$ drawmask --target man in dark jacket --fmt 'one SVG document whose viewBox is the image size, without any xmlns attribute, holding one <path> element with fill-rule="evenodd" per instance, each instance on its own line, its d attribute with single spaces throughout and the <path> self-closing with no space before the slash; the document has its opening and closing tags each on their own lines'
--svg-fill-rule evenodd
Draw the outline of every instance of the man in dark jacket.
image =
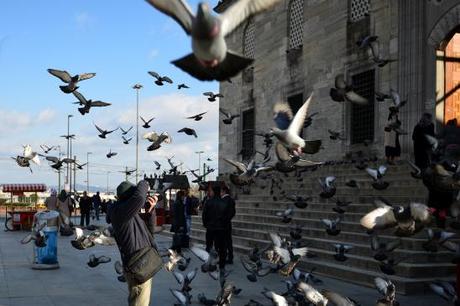
<svg viewBox="0 0 460 306">
<path fill-rule="evenodd" d="M 205 204 L 203 210 L 203 223 L 212 236 L 215 246 L 215 248 L 219 255 L 219 268 L 221 273 L 225 272 L 225 267 L 227 256 L 227 244 L 228 232 L 232 216 L 231 208 L 229 202 L 222 200 L 220 196 L 221 192 L 221 188 L 218 184 L 212 187 L 213 195 Z"/>
<path fill-rule="evenodd" d="M 99 219 L 100 210 L 102 202 L 99 191 L 93 196 L 92 200 L 93 204 L 94 211 L 95 209 L 95 214 L 96 220 L 100 220 Z"/>
<path fill-rule="evenodd" d="M 136 186 L 131 183 L 126 181 L 121 183 L 117 188 L 117 195 L 118 201 L 109 207 L 107 217 L 107 221 L 112 223 L 115 239 L 119 248 L 123 265 L 125 268 L 131 257 L 137 251 L 150 246 L 156 247 L 153 236 L 139 214 L 141 209 L 147 201 L 151 207 L 156 205 L 158 197 L 148 197 L 147 193 L 149 189 L 149 185 L 147 181 L 143 180 Z M 129 293 L 128 302 L 130 306 L 148 306 L 150 301 L 151 287 L 152 280 L 151 279 L 141 284 L 136 284 L 131 278 L 129 274 L 125 273 L 125 277 L 128 284 Z"/>
<path fill-rule="evenodd" d="M 227 263 L 229 264 L 233 264 L 233 253 L 232 232 L 232 225 L 231 220 L 235 215 L 236 212 L 235 207 L 235 203 L 234 199 L 230 196 L 230 190 L 226 185 L 222 187 L 222 189 L 221 196 L 222 200 L 226 202 L 229 207 L 230 218 L 230 222 L 228 223 L 229 227 L 227 231 Z"/>
<path fill-rule="evenodd" d="M 430 165 L 430 154 L 429 152 L 431 147 L 425 135 L 434 136 L 434 125 L 432 122 L 432 116 L 428 113 L 424 113 L 422 117 L 418 123 L 414 128 L 412 137 L 414 148 L 415 165 L 423 171 Z"/>
<path fill-rule="evenodd" d="M 90 196 L 89 198 L 86 191 L 84 191 L 83 194 L 82 199 L 81 197 L 79 204 L 80 208 L 80 212 L 81 216 L 80 219 L 80 226 L 84 226 L 84 221 L 86 221 L 86 226 L 88 226 L 90 222 L 90 213 L 92 202 Z"/>
</svg>

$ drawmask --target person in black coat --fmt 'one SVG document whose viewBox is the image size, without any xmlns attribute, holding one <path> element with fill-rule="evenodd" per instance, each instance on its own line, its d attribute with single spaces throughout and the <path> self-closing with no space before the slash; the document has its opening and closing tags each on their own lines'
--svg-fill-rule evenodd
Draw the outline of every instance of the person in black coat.
<svg viewBox="0 0 460 306">
<path fill-rule="evenodd" d="M 426 135 L 434 136 L 434 125 L 432 122 L 432 115 L 428 113 L 424 113 L 422 117 L 418 123 L 414 128 L 412 137 L 414 148 L 415 165 L 423 171 L 430 165 L 430 151 L 429 153 L 431 147 L 426 137 Z"/>
<path fill-rule="evenodd" d="M 173 244 L 172 249 L 178 252 L 181 252 L 182 242 L 182 238 L 181 236 L 186 234 L 186 228 L 185 209 L 184 202 L 185 196 L 185 192 L 181 190 L 177 192 L 176 197 L 171 209 L 172 213 L 172 221 L 171 232 L 175 232 L 175 236 L 173 238 Z"/>
<path fill-rule="evenodd" d="M 230 213 L 229 217 L 230 217 L 229 227 L 227 233 L 227 263 L 229 264 L 233 264 L 233 252 L 232 231 L 232 225 L 231 220 L 235 215 L 236 212 L 235 207 L 235 201 L 230 195 L 230 190 L 225 184 L 222 188 L 221 197 L 223 201 L 227 202 L 227 205 L 229 205 Z"/>
<path fill-rule="evenodd" d="M 90 223 L 90 212 L 92 205 L 92 201 L 90 197 L 89 198 L 86 191 L 84 191 L 79 203 L 81 216 L 80 219 L 80 226 L 84 226 L 84 221 L 86 221 L 86 225 L 87 227 Z"/>
<path fill-rule="evenodd" d="M 220 196 L 221 192 L 221 186 L 217 185 L 212 186 L 212 191 L 213 197 L 206 202 L 203 209 L 203 223 L 209 232 L 215 244 L 215 248 L 219 255 L 219 268 L 221 274 L 225 273 L 225 266 L 227 259 L 227 243 L 228 233 L 232 216 L 232 211 L 229 202 L 222 200 Z"/>
</svg>

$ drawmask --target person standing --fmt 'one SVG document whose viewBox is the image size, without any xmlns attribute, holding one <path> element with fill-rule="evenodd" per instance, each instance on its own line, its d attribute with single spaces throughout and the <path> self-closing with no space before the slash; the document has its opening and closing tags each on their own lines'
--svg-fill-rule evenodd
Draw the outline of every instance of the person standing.
<svg viewBox="0 0 460 306">
<path fill-rule="evenodd" d="M 212 189 L 210 185 L 208 185 L 208 189 L 206 194 L 202 201 L 201 205 L 202 213 L 202 222 L 203 226 L 206 230 L 205 236 L 206 244 L 206 251 L 209 252 L 214 246 L 214 239 L 212 236 L 212 232 L 208 227 L 208 220 L 205 216 L 205 210 L 206 204 L 213 195 Z"/>
<path fill-rule="evenodd" d="M 154 208 L 158 200 L 157 196 L 151 197 L 147 195 L 149 189 L 149 185 L 147 181 L 141 180 L 137 186 L 127 181 L 121 183 L 117 188 L 117 195 L 118 201 L 109 206 L 106 218 L 112 225 L 115 239 L 119 248 L 129 292 L 128 301 L 129 306 L 148 306 L 150 302 L 151 289 L 152 285 L 152 278 L 142 283 L 138 283 L 128 271 L 127 267 L 131 259 L 140 251 L 151 247 L 156 249 L 154 238 L 139 214 L 142 207 L 148 202 L 150 207 Z"/>
<path fill-rule="evenodd" d="M 98 190 L 97 192 L 94 196 L 93 194 L 92 201 L 93 207 L 95 211 L 95 214 L 96 220 L 99 220 L 99 216 L 100 212 L 99 212 L 101 205 L 102 201 L 101 200 L 100 193 Z"/>
<path fill-rule="evenodd" d="M 412 135 L 414 154 L 415 161 L 415 165 L 423 171 L 430 165 L 430 155 L 429 151 L 431 147 L 426 137 L 428 135 L 434 137 L 434 125 L 432 121 L 432 115 L 429 113 L 424 113 L 420 120 L 414 128 Z"/>
<path fill-rule="evenodd" d="M 222 188 L 221 195 L 222 200 L 226 202 L 229 207 L 229 215 L 230 221 L 228 222 L 227 239 L 227 263 L 229 264 L 233 264 L 233 252 L 232 231 L 232 225 L 231 221 L 235 215 L 236 212 L 235 207 L 235 201 L 230 195 L 230 189 L 225 184 Z"/>
<path fill-rule="evenodd" d="M 401 149 L 399 139 L 399 134 L 397 131 L 401 125 L 400 119 L 399 121 L 398 116 L 399 110 L 395 107 L 389 107 L 390 112 L 387 124 L 384 130 L 384 138 L 385 154 L 387 161 L 388 165 L 393 165 L 396 159 L 400 157 Z"/>
<path fill-rule="evenodd" d="M 184 205 L 185 195 L 185 191 L 181 190 L 177 192 L 175 200 L 172 206 L 172 219 L 171 232 L 174 232 L 172 249 L 180 253 L 183 242 L 183 237 L 186 233 L 186 228 L 185 209 Z"/>
<path fill-rule="evenodd" d="M 221 199 L 220 195 L 221 193 L 221 189 L 220 185 L 214 185 L 212 188 L 213 197 L 208 200 L 203 209 L 203 219 L 207 229 L 210 233 L 215 245 L 215 248 L 219 256 L 219 269 L 222 276 L 225 272 L 225 267 L 227 259 L 227 244 L 228 232 L 231 220 L 231 209 L 229 203 Z"/>
<path fill-rule="evenodd" d="M 86 226 L 89 226 L 90 222 L 90 213 L 92 202 L 92 200 L 88 195 L 86 191 L 84 191 L 79 203 L 80 207 L 80 226 L 84 226 L 84 221 L 86 221 Z"/>
</svg>

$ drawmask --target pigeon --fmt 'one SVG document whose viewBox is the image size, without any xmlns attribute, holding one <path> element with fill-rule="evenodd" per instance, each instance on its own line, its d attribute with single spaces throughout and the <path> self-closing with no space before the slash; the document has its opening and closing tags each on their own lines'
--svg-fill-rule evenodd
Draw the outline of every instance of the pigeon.
<svg viewBox="0 0 460 306">
<path fill-rule="evenodd" d="M 89 261 L 87 263 L 88 266 L 92 268 L 93 268 L 99 265 L 100 264 L 107 263 L 111 261 L 111 258 L 106 256 L 101 256 L 97 257 L 93 254 L 92 253 L 89 257 Z"/>
<path fill-rule="evenodd" d="M 75 227 L 75 239 L 71 240 L 72 246 L 77 249 L 82 250 L 92 247 L 96 245 L 105 245 L 107 246 L 116 244 L 115 240 L 112 236 L 110 232 L 110 227 L 102 230 L 103 231 L 97 230 L 87 235 L 86 236 L 81 228 Z"/>
<path fill-rule="evenodd" d="M 255 177 L 257 177 L 259 173 L 265 171 L 269 171 L 273 169 L 271 166 L 265 166 L 264 163 L 256 164 L 254 157 L 247 165 L 241 162 L 234 161 L 226 158 L 222 159 L 236 168 L 237 174 L 230 174 L 230 180 L 236 185 L 240 186 L 249 184 L 253 182 Z"/>
<path fill-rule="evenodd" d="M 119 129 L 117 128 L 113 130 L 104 130 L 102 129 L 96 125 L 95 124 L 96 129 L 101 133 L 98 136 L 103 139 L 106 139 L 106 135 L 107 135 Z"/>
<path fill-rule="evenodd" d="M 439 296 L 449 302 L 455 303 L 458 299 L 455 287 L 450 283 L 446 281 L 437 281 L 430 283 L 430 289 Z"/>
<path fill-rule="evenodd" d="M 341 221 L 341 217 L 340 216 L 335 219 L 336 220 L 328 219 L 321 219 L 321 221 L 326 228 L 327 235 L 336 236 L 341 232 L 341 230 L 339 226 Z"/>
<path fill-rule="evenodd" d="M 195 121 L 199 121 L 203 119 L 203 115 L 207 113 L 208 112 L 202 112 L 204 113 L 200 113 L 193 116 L 188 117 L 185 119 L 193 119 Z"/>
<path fill-rule="evenodd" d="M 37 225 L 33 228 L 31 233 L 26 236 L 21 240 L 21 244 L 26 244 L 33 240 L 36 247 L 41 248 L 46 246 L 46 242 L 47 238 L 44 232 L 43 233 L 43 229 L 46 225 L 46 223 L 42 223 L 41 225 Z"/>
<path fill-rule="evenodd" d="M 262 293 L 264 296 L 272 301 L 273 305 L 278 306 L 288 306 L 289 304 L 287 300 L 284 296 L 278 294 L 272 291 L 266 290 L 265 289 Z"/>
<path fill-rule="evenodd" d="M 298 208 L 304 209 L 305 208 L 308 206 L 308 202 L 312 200 L 312 198 L 310 197 L 304 197 L 296 195 L 292 195 L 294 196 L 287 196 L 286 198 L 295 203 L 293 204 Z"/>
<path fill-rule="evenodd" d="M 187 292 L 191 291 L 192 288 L 190 286 L 191 283 L 196 276 L 197 274 L 198 268 L 194 268 L 196 269 L 192 270 L 185 275 L 175 271 L 173 271 L 173 274 L 177 282 L 182 286 L 181 291 L 183 292 Z"/>
<path fill-rule="evenodd" d="M 247 260 L 245 257 L 241 256 L 240 258 L 243 268 L 251 274 L 247 275 L 247 279 L 251 282 L 255 282 L 257 281 L 257 277 L 262 277 L 266 276 L 272 272 L 272 269 L 269 265 L 265 266 L 263 265 L 261 260 L 259 258 L 257 261 Z"/>
<path fill-rule="evenodd" d="M 123 267 L 120 261 L 116 261 L 114 264 L 114 267 L 116 272 L 119 276 L 116 278 L 121 282 L 126 282 L 126 279 L 123 273 L 124 271 Z"/>
<path fill-rule="evenodd" d="M 94 101 L 90 99 L 88 100 L 80 93 L 76 90 L 72 92 L 74 96 L 78 99 L 78 102 L 74 102 L 74 104 L 78 104 L 82 106 L 83 107 L 78 108 L 78 110 L 81 114 L 82 115 L 88 114 L 91 108 L 94 107 L 106 107 L 111 105 L 111 103 L 104 102 L 99 100 Z"/>
<path fill-rule="evenodd" d="M 132 125 L 129 129 L 125 130 L 123 128 L 119 127 L 122 132 L 122 135 L 127 135 L 127 134 L 133 127 Z"/>
<path fill-rule="evenodd" d="M 316 268 L 312 268 L 310 271 L 310 272 L 305 273 L 298 270 L 299 269 L 294 269 L 293 273 L 293 277 L 297 282 L 302 281 L 309 283 L 310 281 L 316 285 L 320 285 L 323 284 L 323 281 L 315 276 L 313 273 Z"/>
<path fill-rule="evenodd" d="M 201 267 L 201 271 L 204 273 L 212 272 L 216 270 L 217 268 L 217 264 L 216 266 L 218 254 L 213 250 L 212 249 L 209 253 L 203 249 L 194 246 L 190 248 L 190 251 L 196 256 L 203 262 L 204 262 Z"/>
<path fill-rule="evenodd" d="M 153 143 L 147 148 L 147 151 L 151 151 L 156 150 L 160 148 L 163 142 L 167 144 L 171 143 L 172 139 L 171 138 L 167 132 L 164 132 L 159 135 L 155 132 L 149 132 L 144 135 L 143 138 Z"/>
<path fill-rule="evenodd" d="M 383 299 L 380 299 L 379 301 L 382 305 L 394 306 L 398 305 L 396 301 L 396 288 L 394 284 L 391 280 L 385 279 L 379 277 L 375 277 L 377 278 L 374 278 L 374 283 L 379 293 L 383 295 Z"/>
<path fill-rule="evenodd" d="M 27 145 L 23 146 L 23 157 L 28 160 L 33 162 L 38 165 L 42 164 L 40 162 L 39 154 L 37 152 L 33 151 L 32 147 L 30 145 Z"/>
<path fill-rule="evenodd" d="M 292 221 L 293 208 L 289 208 L 281 212 L 277 212 L 276 215 L 276 216 L 280 217 L 282 222 L 284 223 L 288 223 Z"/>
<path fill-rule="evenodd" d="M 181 83 L 183 84 L 179 84 L 178 86 L 178 90 L 185 89 L 189 89 L 190 87 L 185 84 Z"/>
<path fill-rule="evenodd" d="M 413 178 L 417 179 L 421 179 L 422 177 L 422 173 L 421 169 L 417 166 L 413 162 L 408 160 L 407 162 L 412 169 L 411 173 L 410 173 Z"/>
<path fill-rule="evenodd" d="M 191 305 L 191 302 L 189 298 L 182 292 L 178 290 L 174 289 L 175 290 L 171 289 L 169 290 L 179 303 L 174 305 L 187 306 Z"/>
<path fill-rule="evenodd" d="M 370 47 L 372 42 L 377 41 L 378 37 L 379 36 L 369 36 L 371 35 L 363 37 L 356 42 L 357 46 L 361 49 L 371 48 Z"/>
<path fill-rule="evenodd" d="M 193 14 L 191 9 L 185 0 L 147 0 L 147 2 L 160 11 L 169 16 L 179 23 L 185 32 L 191 36 L 193 53 L 189 54 L 182 58 L 172 62 L 176 66 L 198 79 L 202 81 L 209 81 L 213 80 L 222 81 L 228 80 L 249 66 L 254 60 L 244 57 L 228 49 L 224 38 L 231 33 L 242 23 L 249 18 L 270 8 L 281 0 L 240 0 L 235 2 L 226 10 L 221 15 L 216 17 L 212 15 L 210 7 L 205 3 L 199 3 L 196 15 Z"/>
<path fill-rule="evenodd" d="M 60 170 L 64 163 L 66 164 L 70 164 L 75 163 L 75 160 L 70 158 L 59 159 L 58 157 L 50 156 L 44 156 L 46 160 L 51 162 L 53 163 L 51 166 L 52 168 L 56 170 Z"/>
<path fill-rule="evenodd" d="M 326 305 L 345 306 L 359 306 L 360 304 L 353 300 L 348 297 L 345 297 L 335 292 L 325 289 L 324 288 L 321 292 L 324 297 L 328 300 L 328 304 Z"/>
<path fill-rule="evenodd" d="M 208 101 L 211 102 L 215 102 L 216 100 L 216 98 L 223 98 L 224 96 L 222 94 L 218 93 L 214 94 L 216 93 L 210 92 L 204 92 L 203 95 L 208 97 Z"/>
<path fill-rule="evenodd" d="M 335 260 L 341 262 L 343 262 L 347 260 L 348 258 L 346 255 L 353 247 L 349 245 L 341 244 L 334 244 L 335 252 L 337 252 L 333 255 Z"/>
<path fill-rule="evenodd" d="M 396 274 L 395 268 L 400 262 L 404 260 L 405 259 L 401 259 L 397 261 L 393 258 L 388 258 L 387 260 L 379 262 L 379 267 L 382 272 L 387 275 L 392 275 Z"/>
<path fill-rule="evenodd" d="M 295 155 L 301 155 L 302 153 L 313 154 L 317 153 L 321 146 L 321 140 L 309 141 L 304 140 L 299 134 L 301 133 L 308 110 L 308 108 L 311 102 L 313 94 L 312 94 L 297 112 L 293 118 L 292 115 L 292 111 L 287 103 L 276 103 L 274 109 L 274 120 L 277 126 L 277 127 L 272 128 L 270 132 L 278 139 L 280 143 L 286 147 L 291 152 Z"/>
<path fill-rule="evenodd" d="M 110 149 L 109 153 L 106 154 L 106 157 L 109 158 L 110 158 L 117 155 L 118 153 L 110 151 L 112 150 Z"/>
<path fill-rule="evenodd" d="M 120 172 L 125 174 L 127 176 L 131 176 L 135 171 L 136 173 L 136 169 L 128 170 L 127 169 L 124 171 L 120 171 Z"/>
<path fill-rule="evenodd" d="M 300 282 L 297 286 L 297 290 L 302 293 L 305 298 L 311 303 L 316 306 L 327 306 L 328 304 L 328 299 L 312 286 L 304 282 Z"/>
<path fill-rule="evenodd" d="M 318 180 L 322 189 L 321 194 L 320 192 L 320 197 L 326 199 L 331 198 L 335 195 L 336 191 L 336 188 L 334 184 L 336 177 L 334 176 L 327 176 L 327 177 L 323 179 L 324 180 L 318 179 Z"/>
<path fill-rule="evenodd" d="M 148 120 L 146 120 L 141 116 L 140 115 L 140 119 L 145 123 L 141 126 L 145 128 L 149 128 L 152 127 L 148 124 L 156 118 L 154 117 Z"/>
<path fill-rule="evenodd" d="M 341 133 L 328 129 L 328 132 L 330 136 L 328 137 L 332 140 L 343 140 L 341 141 L 345 140 L 345 138 L 341 136 Z"/>
<path fill-rule="evenodd" d="M 47 71 L 54 76 L 58 78 L 65 83 L 68 85 L 64 85 L 60 86 L 61 91 L 68 94 L 73 92 L 80 87 L 76 86 L 80 80 L 81 81 L 89 79 L 95 76 L 97 74 L 93 73 L 85 73 L 73 76 L 70 75 L 67 71 L 63 71 L 54 69 L 48 69 Z"/>
<path fill-rule="evenodd" d="M 373 180 L 372 187 L 377 190 L 384 190 L 388 188 L 389 184 L 389 183 L 383 180 L 383 176 L 384 176 L 388 168 L 382 165 L 377 168 L 378 169 L 366 168 L 366 172 L 367 172 L 369 176 L 371 176 Z"/>
<path fill-rule="evenodd" d="M 174 269 L 179 263 L 180 262 L 185 260 L 184 257 L 175 251 L 171 249 L 168 249 L 169 259 L 167 263 L 166 262 L 165 267 L 168 272 L 172 272 Z"/>
<path fill-rule="evenodd" d="M 160 170 L 161 166 L 161 165 L 158 161 L 154 161 L 154 163 L 156 166 L 155 170 L 156 168 L 156 170 Z"/>
<path fill-rule="evenodd" d="M 43 151 L 46 155 L 47 154 L 52 150 L 56 148 L 57 147 L 53 146 L 50 147 L 46 145 L 40 145 L 40 147 Z"/>
<path fill-rule="evenodd" d="M 215 304 L 217 306 L 230 306 L 230 304 L 231 298 L 236 288 L 233 284 L 224 282 L 221 287 L 221 289 L 216 299 Z"/>
<path fill-rule="evenodd" d="M 364 105 L 368 104 L 368 100 L 358 94 L 353 90 L 353 86 L 350 82 L 346 80 L 343 74 L 338 74 L 335 79 L 335 87 L 330 89 L 330 95 L 333 101 L 338 102 L 348 102 L 359 105 Z"/>
<path fill-rule="evenodd" d="M 226 110 L 222 108 L 219 108 L 220 113 L 224 116 L 223 123 L 227 125 L 232 124 L 233 120 L 234 119 L 240 117 L 240 115 L 238 114 L 233 114 Z"/>
<path fill-rule="evenodd" d="M 309 115 L 305 118 L 304 127 L 304 128 L 308 128 L 310 125 L 311 127 L 311 125 L 313 121 L 313 117 L 319 114 L 320 113 L 316 112 Z"/>
<path fill-rule="evenodd" d="M 179 133 L 183 133 L 182 132 L 186 134 L 186 135 L 193 136 L 196 138 L 198 137 L 195 130 L 191 128 L 185 127 L 181 129 L 177 132 Z"/>
<path fill-rule="evenodd" d="M 82 170 L 84 166 L 88 165 L 86 164 L 88 163 L 80 164 L 79 164 L 75 161 L 74 163 L 77 168 L 77 169 Z"/>
<path fill-rule="evenodd" d="M 128 139 L 123 136 L 122 135 L 123 143 L 127 145 L 129 144 L 129 142 L 133 139 L 131 138 Z"/>
<path fill-rule="evenodd" d="M 410 236 L 421 230 L 424 226 L 430 222 L 431 218 L 430 210 L 426 205 L 418 203 L 410 203 L 407 207 L 399 206 L 393 206 L 381 197 L 375 201 L 377 208 L 365 215 L 360 221 L 362 226 L 369 230 L 392 228 L 396 227 L 395 235 L 402 236 Z"/>
<path fill-rule="evenodd" d="M 161 76 L 157 73 L 153 71 L 148 71 L 148 75 L 149 74 L 156 79 L 155 82 L 155 84 L 159 86 L 163 86 L 165 81 L 166 82 L 172 84 L 173 82 L 169 77 L 165 76 Z"/>
<path fill-rule="evenodd" d="M 376 100 L 380 102 L 384 102 L 385 100 L 390 99 L 392 98 L 390 94 L 388 94 L 376 91 L 375 93 L 376 99 Z"/>
<path fill-rule="evenodd" d="M 391 59 L 383 59 L 380 50 L 380 45 L 377 39 L 376 39 L 370 42 L 370 48 L 372 55 L 372 61 L 373 59 L 374 63 L 378 65 L 378 67 L 383 67 L 387 65 L 387 64 L 391 62 L 395 62 L 397 60 Z"/>
<path fill-rule="evenodd" d="M 383 261 L 387 259 L 388 259 L 388 254 L 392 252 L 401 245 L 401 239 L 397 239 L 387 242 L 382 242 L 377 235 L 375 235 L 375 234 L 371 236 L 371 248 L 374 252 L 374 254 L 373 258 L 378 261 Z"/>
<path fill-rule="evenodd" d="M 433 252 L 433 253 L 438 251 L 438 246 L 441 246 L 446 242 L 451 239 L 456 235 L 455 233 L 447 232 L 443 230 L 440 230 L 428 228 L 427 231 L 429 239 L 429 240 L 423 243 L 422 246 L 425 250 L 429 252 Z"/>
<path fill-rule="evenodd" d="M 276 254 L 280 257 L 280 259 L 284 266 L 280 272 L 283 276 L 287 276 L 291 274 L 293 270 L 300 260 L 303 257 L 307 255 L 308 251 L 307 247 L 298 248 L 294 248 L 288 247 L 287 249 L 282 247 L 274 246 L 274 250 Z"/>
</svg>

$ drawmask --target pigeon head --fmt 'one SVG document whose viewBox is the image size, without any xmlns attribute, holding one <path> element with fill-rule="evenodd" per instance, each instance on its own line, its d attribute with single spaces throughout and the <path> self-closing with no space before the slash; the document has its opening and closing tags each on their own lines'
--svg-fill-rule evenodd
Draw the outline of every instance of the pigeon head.
<svg viewBox="0 0 460 306">
<path fill-rule="evenodd" d="M 211 39 L 215 37 L 219 34 L 219 25 L 216 18 L 212 15 L 211 10 L 208 4 L 204 2 L 200 2 L 198 6 L 197 15 L 193 26 L 192 35 L 194 38 L 205 39 Z"/>
</svg>

